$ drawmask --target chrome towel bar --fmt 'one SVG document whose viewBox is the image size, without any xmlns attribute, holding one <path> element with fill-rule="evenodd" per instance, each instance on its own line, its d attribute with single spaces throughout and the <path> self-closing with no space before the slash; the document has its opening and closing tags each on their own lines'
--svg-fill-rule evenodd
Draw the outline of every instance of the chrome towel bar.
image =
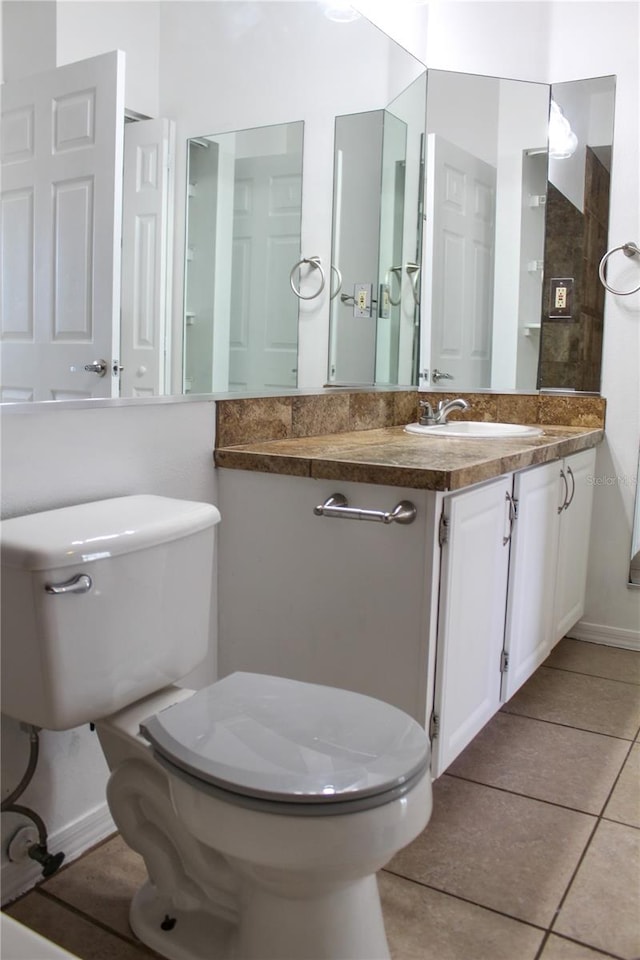
<svg viewBox="0 0 640 960">
<path fill-rule="evenodd" d="M 334 517 L 348 519 L 373 521 L 388 524 L 394 522 L 405 524 L 413 523 L 417 514 L 417 509 L 411 501 L 401 501 L 389 512 L 349 507 L 347 498 L 338 492 L 327 498 L 325 502 L 315 507 L 313 512 L 317 516 Z"/>
</svg>

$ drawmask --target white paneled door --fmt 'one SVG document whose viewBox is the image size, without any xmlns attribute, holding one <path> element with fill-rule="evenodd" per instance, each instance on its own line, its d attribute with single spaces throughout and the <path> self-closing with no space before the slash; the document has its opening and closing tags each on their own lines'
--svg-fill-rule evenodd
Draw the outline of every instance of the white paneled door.
<svg viewBox="0 0 640 960">
<path fill-rule="evenodd" d="M 172 175 L 175 146 L 175 123 L 166 119 L 151 119 L 125 124 L 122 257 L 121 372 L 122 395 L 135 397 L 161 395 L 166 392 L 167 380 L 165 348 L 167 337 L 167 316 L 170 300 L 169 273 L 172 233 L 169 214 L 172 191 Z"/>
<path fill-rule="evenodd" d="M 426 186 L 425 279 L 423 301 L 424 320 L 422 325 L 421 368 L 430 370 L 430 383 L 456 389 L 456 384 L 470 388 L 490 387 L 493 295 L 496 171 L 492 166 L 434 134 L 428 136 Z M 446 381 L 440 382 L 434 370 L 448 375 Z"/>
<path fill-rule="evenodd" d="M 0 284 L 1 327 L 1 400 L 55 400 L 118 395 L 120 278 L 124 96 L 124 54 L 117 51 L 5 84 L 2 89 L 2 214 Z"/>
<path fill-rule="evenodd" d="M 300 256 L 301 177 L 297 159 L 291 153 L 263 157 L 241 158 L 236 163 L 234 202 L 232 287 L 232 310 L 230 328 L 230 350 L 229 383 L 232 390 L 263 388 L 295 388 L 297 384 L 297 348 L 298 302 L 290 287 L 289 275 Z"/>
</svg>

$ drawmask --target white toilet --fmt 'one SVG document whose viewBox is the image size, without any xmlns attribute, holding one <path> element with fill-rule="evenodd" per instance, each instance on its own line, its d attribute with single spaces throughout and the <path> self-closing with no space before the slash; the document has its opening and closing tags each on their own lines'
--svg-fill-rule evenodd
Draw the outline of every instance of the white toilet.
<svg viewBox="0 0 640 960">
<path fill-rule="evenodd" d="M 112 815 L 125 841 L 145 858 L 149 879 L 132 900 L 130 925 L 142 941 L 171 960 L 372 960 L 389 957 L 375 874 L 425 827 L 432 809 L 428 738 L 421 726 L 403 712 L 383 702 L 351 692 L 264 675 L 235 673 L 197 692 L 172 685 L 205 659 L 208 644 L 215 527 L 221 516 L 213 505 L 153 496 L 129 496 L 34 514 L 2 522 L 2 712 L 35 726 L 61 731 L 94 720 L 111 773 L 106 792 Z"/>
</svg>

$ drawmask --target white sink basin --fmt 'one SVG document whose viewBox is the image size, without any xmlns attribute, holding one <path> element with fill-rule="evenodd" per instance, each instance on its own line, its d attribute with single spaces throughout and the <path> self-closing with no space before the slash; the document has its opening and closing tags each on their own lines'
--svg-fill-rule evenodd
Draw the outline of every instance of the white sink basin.
<svg viewBox="0 0 640 960">
<path fill-rule="evenodd" d="M 412 423 L 405 426 L 405 431 L 410 433 L 438 438 L 495 439 L 538 436 L 542 434 L 542 429 L 537 427 L 517 424 L 475 421 L 453 421 L 440 425 L 422 425 L 418 423 Z"/>
</svg>

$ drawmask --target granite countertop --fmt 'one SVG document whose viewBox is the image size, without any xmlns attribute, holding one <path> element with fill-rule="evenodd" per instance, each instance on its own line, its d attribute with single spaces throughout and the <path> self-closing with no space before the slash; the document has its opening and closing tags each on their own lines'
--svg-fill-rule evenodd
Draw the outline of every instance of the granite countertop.
<svg viewBox="0 0 640 960">
<path fill-rule="evenodd" d="M 495 439 L 440 439 L 410 434 L 401 426 L 396 426 L 257 441 L 217 447 L 214 454 L 215 464 L 219 467 L 340 481 L 351 481 L 428 490 L 456 490 L 516 470 L 558 459 L 595 446 L 604 438 L 603 427 L 545 425 L 541 436 Z"/>
</svg>

